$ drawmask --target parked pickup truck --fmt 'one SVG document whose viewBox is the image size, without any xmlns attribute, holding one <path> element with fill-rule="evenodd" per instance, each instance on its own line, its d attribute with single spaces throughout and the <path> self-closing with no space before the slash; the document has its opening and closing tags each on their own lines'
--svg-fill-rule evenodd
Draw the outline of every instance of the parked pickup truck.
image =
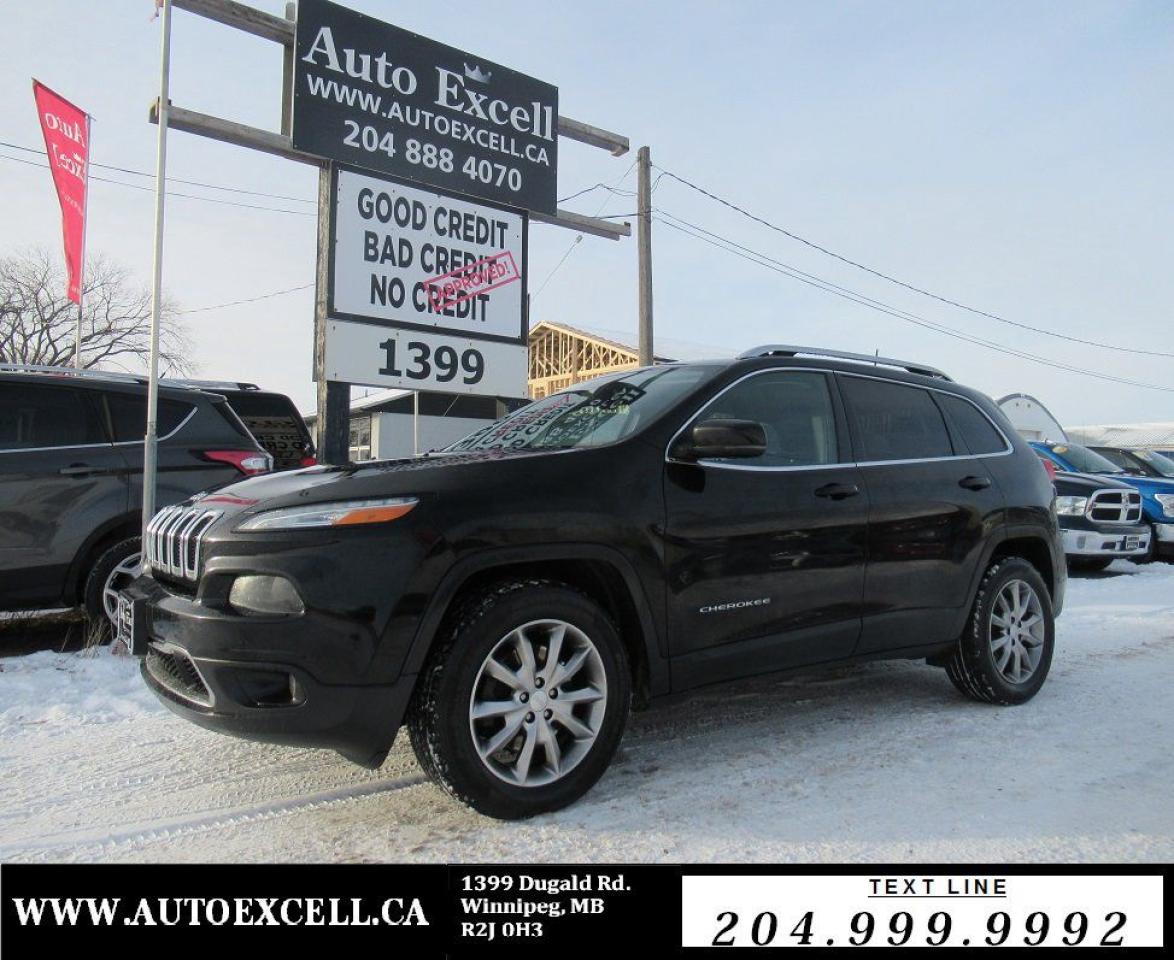
<svg viewBox="0 0 1174 960">
<path fill-rule="evenodd" d="M 1057 471 L 1054 480 L 1057 514 L 1061 528 L 1064 550 L 1069 568 L 1076 570 L 1103 570 L 1117 558 L 1145 558 L 1150 551 L 1152 535 L 1148 525 L 1142 521 L 1142 495 L 1128 484 L 1104 477 Z"/>
<path fill-rule="evenodd" d="M 1048 459 L 1061 471 L 1093 474 L 1123 482 L 1135 488 L 1141 496 L 1143 521 L 1148 525 L 1152 533 L 1149 552 L 1142 560 L 1161 559 L 1174 562 L 1174 480 L 1132 475 L 1094 451 L 1079 444 L 1033 441 L 1031 445 L 1039 454 Z"/>
</svg>

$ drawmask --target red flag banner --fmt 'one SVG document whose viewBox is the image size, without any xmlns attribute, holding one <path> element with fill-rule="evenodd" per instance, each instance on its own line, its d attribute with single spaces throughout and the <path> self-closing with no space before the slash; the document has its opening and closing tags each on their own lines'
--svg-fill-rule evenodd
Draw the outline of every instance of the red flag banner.
<svg viewBox="0 0 1174 960">
<path fill-rule="evenodd" d="M 85 112 L 34 79 L 33 91 L 50 165 L 62 212 L 64 248 L 68 277 L 68 297 L 75 303 L 80 303 L 83 268 L 89 135 L 88 117 Z"/>
</svg>

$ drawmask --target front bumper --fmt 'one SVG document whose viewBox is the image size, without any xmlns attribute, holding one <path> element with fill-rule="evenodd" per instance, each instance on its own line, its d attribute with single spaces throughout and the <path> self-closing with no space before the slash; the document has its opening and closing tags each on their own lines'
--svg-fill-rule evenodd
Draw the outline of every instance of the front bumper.
<svg viewBox="0 0 1174 960">
<path fill-rule="evenodd" d="M 364 766 L 377 767 L 383 762 L 406 711 L 416 677 L 402 676 L 390 683 L 339 682 L 336 675 L 326 682 L 311 669 L 317 658 L 297 651 L 310 651 L 332 642 L 323 624 L 311 617 L 253 618 L 211 609 L 186 596 L 172 592 L 151 577 L 141 577 L 125 593 L 145 603 L 148 645 L 141 669 L 146 684 L 169 710 L 203 727 L 242 738 L 297 746 L 329 748 Z"/>
<path fill-rule="evenodd" d="M 1062 538 L 1065 555 L 1069 557 L 1126 557 L 1143 555 L 1148 552 L 1151 536 L 1150 532 L 1145 526 L 1114 527 L 1106 525 L 1091 525 L 1087 528 L 1062 529 Z"/>
<path fill-rule="evenodd" d="M 1156 540 L 1155 549 L 1158 556 L 1165 558 L 1174 558 L 1174 523 L 1154 523 L 1153 528 Z"/>
</svg>

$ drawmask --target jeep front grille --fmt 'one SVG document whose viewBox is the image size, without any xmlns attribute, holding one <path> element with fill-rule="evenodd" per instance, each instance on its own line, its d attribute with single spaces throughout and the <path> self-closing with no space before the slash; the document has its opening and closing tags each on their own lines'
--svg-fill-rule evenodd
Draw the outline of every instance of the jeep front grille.
<svg viewBox="0 0 1174 960">
<path fill-rule="evenodd" d="M 165 508 L 157 513 L 148 524 L 146 551 L 148 565 L 152 571 L 195 582 L 199 578 L 203 536 L 216 519 L 221 515 L 220 511 L 205 510 L 197 506 L 178 505 Z"/>
<path fill-rule="evenodd" d="M 1087 512 L 1088 517 L 1094 521 L 1108 523 L 1132 524 L 1140 521 L 1142 514 L 1140 492 L 1133 491 L 1102 489 L 1094 492 L 1090 500 Z"/>
</svg>

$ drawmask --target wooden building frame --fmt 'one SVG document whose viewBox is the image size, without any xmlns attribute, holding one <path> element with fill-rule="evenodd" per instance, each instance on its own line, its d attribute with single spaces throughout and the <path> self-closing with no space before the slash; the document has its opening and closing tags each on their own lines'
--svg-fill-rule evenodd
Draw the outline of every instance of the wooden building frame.
<svg viewBox="0 0 1174 960">
<path fill-rule="evenodd" d="M 535 325 L 529 332 L 529 367 L 528 382 L 529 394 L 532 399 L 541 398 L 579 382 L 610 373 L 636 368 L 639 364 L 638 347 L 611 340 L 600 335 L 567 325 L 544 320 Z M 654 362 L 665 362 L 667 358 L 656 357 Z"/>
</svg>

